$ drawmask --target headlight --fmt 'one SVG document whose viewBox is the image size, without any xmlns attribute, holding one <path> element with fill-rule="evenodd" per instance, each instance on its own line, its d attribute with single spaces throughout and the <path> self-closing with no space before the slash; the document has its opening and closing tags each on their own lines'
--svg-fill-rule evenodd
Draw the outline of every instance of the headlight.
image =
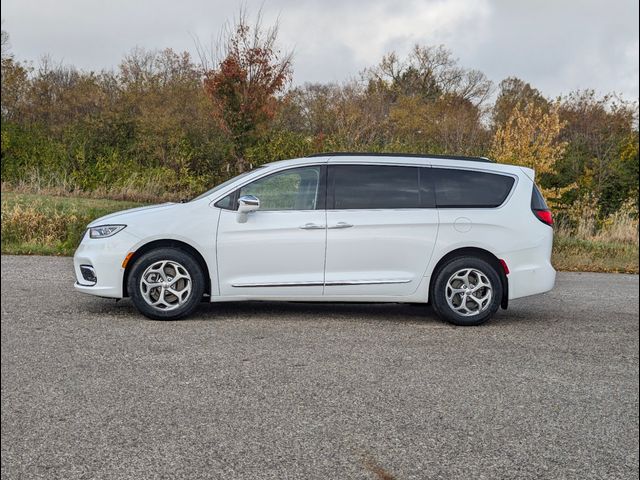
<svg viewBox="0 0 640 480">
<path fill-rule="evenodd" d="M 114 235 L 126 227 L 126 225 L 100 225 L 102 226 L 91 227 L 89 228 L 90 238 L 96 239 L 110 237 Z"/>
</svg>

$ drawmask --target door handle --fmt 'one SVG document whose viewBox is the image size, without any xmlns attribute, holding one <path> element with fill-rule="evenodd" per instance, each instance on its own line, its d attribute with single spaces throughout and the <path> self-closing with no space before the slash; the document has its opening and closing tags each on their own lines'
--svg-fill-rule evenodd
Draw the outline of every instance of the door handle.
<svg viewBox="0 0 640 480">
<path fill-rule="evenodd" d="M 327 227 L 330 229 L 344 229 L 353 227 L 353 225 L 345 222 L 338 222 L 337 224 Z"/>
<path fill-rule="evenodd" d="M 320 225 L 313 223 L 308 223 L 306 224 L 301 226 L 298 228 L 305 230 L 314 230 L 325 229 L 325 225 Z"/>
</svg>

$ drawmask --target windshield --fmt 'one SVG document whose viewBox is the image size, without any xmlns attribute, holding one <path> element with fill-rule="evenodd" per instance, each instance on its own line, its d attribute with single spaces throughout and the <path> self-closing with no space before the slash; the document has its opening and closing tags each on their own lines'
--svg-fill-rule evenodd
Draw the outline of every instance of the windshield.
<svg viewBox="0 0 640 480">
<path fill-rule="evenodd" d="M 263 167 L 257 167 L 256 169 L 250 170 L 234 177 L 222 183 L 207 191 L 192 199 L 191 201 L 196 201 L 211 195 L 233 183 L 234 182 Z"/>
</svg>

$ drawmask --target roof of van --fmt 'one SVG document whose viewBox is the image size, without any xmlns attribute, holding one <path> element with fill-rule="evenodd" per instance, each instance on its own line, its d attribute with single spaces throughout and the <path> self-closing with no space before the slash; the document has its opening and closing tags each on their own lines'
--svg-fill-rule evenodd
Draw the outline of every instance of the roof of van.
<svg viewBox="0 0 640 480">
<path fill-rule="evenodd" d="M 378 153 L 356 152 L 327 152 L 325 153 L 318 153 L 307 156 L 307 158 L 344 156 L 353 157 L 401 157 L 435 159 L 446 159 L 494 163 L 493 161 L 485 157 L 451 155 L 429 154 L 401 153 Z"/>
<path fill-rule="evenodd" d="M 346 164 L 355 163 L 371 164 L 424 165 L 452 168 L 474 169 L 509 173 L 517 175 L 524 174 L 532 180 L 535 178 L 535 172 L 529 168 L 513 165 L 498 163 L 483 157 L 473 157 L 450 155 L 395 154 L 391 153 L 377 154 L 365 153 L 329 152 L 298 158 L 271 162 L 262 166 L 267 167 L 277 167 L 300 166 L 316 163 Z"/>
</svg>

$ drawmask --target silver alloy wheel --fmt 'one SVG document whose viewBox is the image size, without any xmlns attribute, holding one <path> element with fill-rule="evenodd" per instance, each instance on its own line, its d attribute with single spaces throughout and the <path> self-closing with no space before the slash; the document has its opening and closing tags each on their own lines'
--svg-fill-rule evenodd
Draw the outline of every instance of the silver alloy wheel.
<svg viewBox="0 0 640 480">
<path fill-rule="evenodd" d="M 447 283 L 445 293 L 448 305 L 453 311 L 462 316 L 474 316 L 483 312 L 488 309 L 491 303 L 493 292 L 493 288 L 489 279 L 482 271 L 472 268 L 466 268 L 458 271 L 451 276 Z"/>
<path fill-rule="evenodd" d="M 140 292 L 147 303 L 153 307 L 165 311 L 173 310 L 181 306 L 186 303 L 190 296 L 192 288 L 192 281 L 188 271 L 179 263 L 171 260 L 156 261 L 145 270 L 140 279 Z"/>
</svg>

